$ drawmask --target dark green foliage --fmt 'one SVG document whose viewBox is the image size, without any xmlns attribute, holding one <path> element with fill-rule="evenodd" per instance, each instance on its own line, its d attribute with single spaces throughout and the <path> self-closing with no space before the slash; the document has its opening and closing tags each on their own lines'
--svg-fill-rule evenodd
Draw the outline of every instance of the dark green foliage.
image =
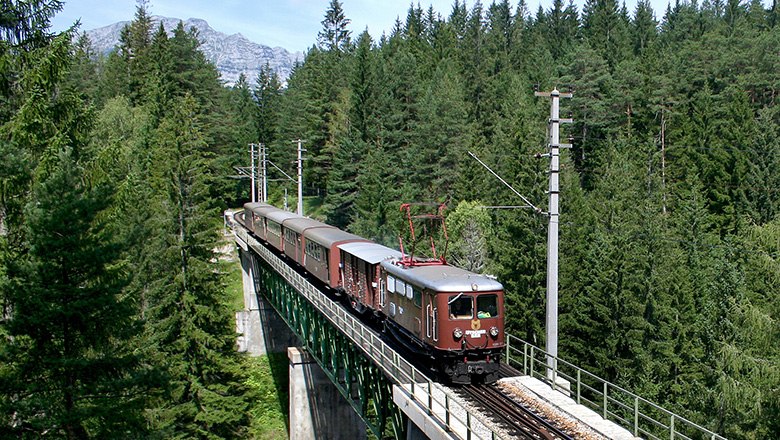
<svg viewBox="0 0 780 440">
<path fill-rule="evenodd" d="M 366 144 L 361 141 L 356 141 L 345 139 L 340 142 L 333 158 L 333 165 L 328 177 L 326 204 L 322 207 L 327 223 L 345 229 L 353 222 L 353 207 L 357 192 L 357 184 L 356 180 L 359 170 L 354 164 L 361 163 L 359 151 L 365 150 Z"/>
<path fill-rule="evenodd" d="M 9 1 L 3 2 L 2 16 L 0 18 L 0 39 L 4 51 L 9 49 L 18 54 L 46 45 L 52 36 L 49 32 L 49 20 L 62 9 L 63 1 L 56 0 Z"/>
<path fill-rule="evenodd" d="M 267 65 L 261 69 L 256 81 L 256 85 L 253 91 L 253 96 L 255 100 L 256 108 L 257 139 L 262 143 L 269 145 L 276 141 L 277 133 L 278 106 L 282 88 L 277 74 Z"/>
<path fill-rule="evenodd" d="M 149 338 L 156 350 L 156 362 L 167 374 L 168 384 L 157 408 L 152 412 L 151 423 L 155 431 L 164 437 L 185 438 L 230 438 L 238 436 L 247 421 L 247 390 L 243 384 L 244 378 L 236 351 L 232 319 L 226 307 L 221 276 L 214 261 L 214 250 L 217 245 L 215 229 L 219 216 L 208 196 L 209 178 L 207 146 L 202 136 L 199 119 L 191 117 L 198 111 L 194 98 L 186 96 L 174 101 L 172 111 L 162 121 L 155 137 L 156 147 L 153 152 L 152 187 L 156 196 L 153 201 L 152 222 L 154 234 L 149 241 L 149 255 L 153 260 L 149 297 Z"/>
<path fill-rule="evenodd" d="M 48 170 L 49 175 L 35 186 L 25 212 L 25 229 L 29 250 L 23 258 L 4 262 L 8 279 L 2 286 L 3 294 L 12 305 L 11 318 L 4 324 L 9 340 L 0 352 L 3 366 L 0 374 L 3 414 L 2 429 L 7 437 L 32 438 L 49 435 L 65 438 L 141 437 L 145 426 L 143 419 L 142 351 L 134 347 L 140 327 L 134 318 L 135 312 L 133 298 L 122 294 L 128 277 L 119 260 L 121 248 L 112 238 L 101 214 L 112 202 L 108 187 L 89 188 L 83 181 L 83 172 L 75 162 L 74 150 L 66 147 L 57 157 L 57 164 Z"/>
<path fill-rule="evenodd" d="M 2 149 L 4 155 L 0 223 L 0 293 L 3 303 L 0 381 L 3 437 L 37 438 L 45 435 L 66 438 L 233 438 L 242 434 L 247 423 L 248 394 L 240 358 L 234 350 L 233 313 L 224 306 L 220 268 L 212 261 L 220 213 L 218 197 L 230 198 L 223 179 L 214 179 L 240 159 L 227 155 L 224 146 L 254 135 L 254 111 L 247 123 L 252 133 L 240 133 L 239 125 L 223 124 L 230 99 L 213 66 L 200 54 L 196 37 L 179 26 L 170 38 L 160 27 L 153 33 L 144 1 L 139 3 L 135 20 L 123 32 L 120 48 L 106 59 L 94 59 L 84 38 L 72 47 L 70 32 L 47 39 L 46 28 L 53 3 L 30 2 L 20 7 L 19 24 L 8 18 L 5 29 L 29 43 L 26 53 L 16 53 L 0 41 L 1 75 L 16 85 L 3 90 Z M 249 93 L 248 109 L 255 106 Z M 98 107 L 87 107 L 86 99 Z"/>
</svg>

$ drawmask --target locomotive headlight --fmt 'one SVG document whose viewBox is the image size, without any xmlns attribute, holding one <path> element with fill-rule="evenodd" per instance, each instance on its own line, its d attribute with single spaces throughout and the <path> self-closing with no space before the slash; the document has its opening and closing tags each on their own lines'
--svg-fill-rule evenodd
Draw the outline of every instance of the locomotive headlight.
<svg viewBox="0 0 780 440">
<path fill-rule="evenodd" d="M 463 330 L 460 328 L 456 327 L 453 331 L 453 337 L 457 340 L 461 339 L 463 335 Z"/>
<path fill-rule="evenodd" d="M 494 338 L 497 338 L 499 334 L 499 330 L 498 327 L 494 326 L 492 326 L 489 331 L 490 335 Z"/>
</svg>

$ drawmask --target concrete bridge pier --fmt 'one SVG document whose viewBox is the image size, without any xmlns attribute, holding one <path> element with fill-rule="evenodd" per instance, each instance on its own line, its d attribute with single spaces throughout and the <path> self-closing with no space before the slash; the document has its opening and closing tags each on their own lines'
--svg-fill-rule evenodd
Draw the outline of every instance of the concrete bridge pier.
<svg viewBox="0 0 780 440">
<path fill-rule="evenodd" d="M 289 394 L 290 440 L 337 440 L 341 439 L 358 440 L 367 438 L 366 428 L 365 424 L 310 355 L 301 348 L 291 347 L 288 350 L 289 363 Z"/>
<path fill-rule="evenodd" d="M 240 246 L 238 252 L 242 268 L 244 304 L 245 310 L 236 313 L 236 323 L 237 331 L 240 335 L 237 340 L 239 352 L 245 352 L 253 356 L 259 356 L 271 353 L 284 353 L 288 347 L 299 345 L 297 338 L 268 302 L 257 291 L 255 281 L 256 263 L 256 256 L 250 251 Z"/>
</svg>

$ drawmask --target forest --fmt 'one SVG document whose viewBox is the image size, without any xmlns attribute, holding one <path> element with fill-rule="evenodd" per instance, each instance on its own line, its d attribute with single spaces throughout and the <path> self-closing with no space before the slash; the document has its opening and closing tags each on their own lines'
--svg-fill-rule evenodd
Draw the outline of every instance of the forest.
<svg viewBox="0 0 780 440">
<path fill-rule="evenodd" d="M 544 347 L 547 217 L 525 209 L 484 209 L 523 204 L 467 153 L 471 151 L 536 205 L 546 208 L 549 100 L 535 97 L 534 90 L 572 91 L 574 98 L 561 100 L 561 115 L 574 119 L 562 131 L 572 148 L 562 152 L 560 238 L 560 356 L 731 439 L 780 439 L 780 156 L 780 28 L 777 5 L 754 0 L 677 0 L 660 12 L 643 0 L 631 11 L 615 0 L 586 0 L 582 9 L 560 0 L 531 12 L 524 1 L 454 2 L 449 12 L 411 4 L 406 17 L 380 37 L 351 32 L 342 0 L 332 0 L 323 12 L 322 31 L 285 81 L 268 68 L 229 87 L 199 49 L 198 34 L 179 25 L 170 35 L 152 21 L 148 2 L 141 0 L 115 51 L 98 55 L 78 26 L 56 34 L 48 24 L 64 3 L 58 0 L 3 1 L 0 34 L 0 428 L 2 438 L 248 438 L 256 418 L 246 358 L 235 351 L 234 311 L 225 297 L 226 270 L 217 257 L 222 210 L 239 207 L 250 198 L 248 181 L 236 179 L 235 167 L 249 165 L 248 143 L 264 142 L 274 162 L 292 174 L 296 139 L 306 140 L 305 195 L 320 204 L 311 216 L 396 248 L 402 223 L 398 205 L 407 201 L 447 203 L 451 263 L 497 276 L 506 288 L 508 332 Z M 273 181 L 269 198 L 279 207 L 293 186 Z"/>
</svg>

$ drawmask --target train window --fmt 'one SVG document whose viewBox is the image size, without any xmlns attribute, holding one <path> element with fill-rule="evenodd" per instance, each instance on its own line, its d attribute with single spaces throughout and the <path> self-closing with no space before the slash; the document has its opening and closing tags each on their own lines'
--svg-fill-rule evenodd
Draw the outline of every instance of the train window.
<svg viewBox="0 0 780 440">
<path fill-rule="evenodd" d="M 387 290 L 390 294 L 395 293 L 395 279 L 393 276 L 389 275 L 387 277 Z"/>
<path fill-rule="evenodd" d="M 317 261 L 322 261 L 322 248 L 316 243 L 311 241 L 307 241 L 305 249 L 306 254 L 312 258 Z"/>
<path fill-rule="evenodd" d="M 414 288 L 413 291 L 413 297 L 415 306 L 416 306 L 421 309 L 422 303 L 422 296 L 421 292 L 418 288 Z"/>
<path fill-rule="evenodd" d="M 268 230 L 275 235 L 280 236 L 281 234 L 281 228 L 280 224 L 277 223 L 272 221 L 268 221 L 267 224 Z"/>
<path fill-rule="evenodd" d="M 497 294 L 478 295 L 477 302 L 477 317 L 481 319 L 485 318 L 489 318 L 498 316 L 497 299 Z"/>
<path fill-rule="evenodd" d="M 295 244 L 297 240 L 297 236 L 298 234 L 293 231 L 289 229 L 285 229 L 285 241 L 286 241 L 291 244 Z"/>
<path fill-rule="evenodd" d="M 406 284 L 401 280 L 396 280 L 396 292 L 404 297 L 405 295 Z"/>
<path fill-rule="evenodd" d="M 414 295 L 414 289 L 412 285 L 408 284 L 406 286 L 406 296 L 408 299 L 412 299 Z"/>
<path fill-rule="evenodd" d="M 471 319 L 473 316 L 473 297 L 461 293 L 457 295 L 450 296 L 448 301 L 450 318 L 453 319 Z"/>
</svg>

